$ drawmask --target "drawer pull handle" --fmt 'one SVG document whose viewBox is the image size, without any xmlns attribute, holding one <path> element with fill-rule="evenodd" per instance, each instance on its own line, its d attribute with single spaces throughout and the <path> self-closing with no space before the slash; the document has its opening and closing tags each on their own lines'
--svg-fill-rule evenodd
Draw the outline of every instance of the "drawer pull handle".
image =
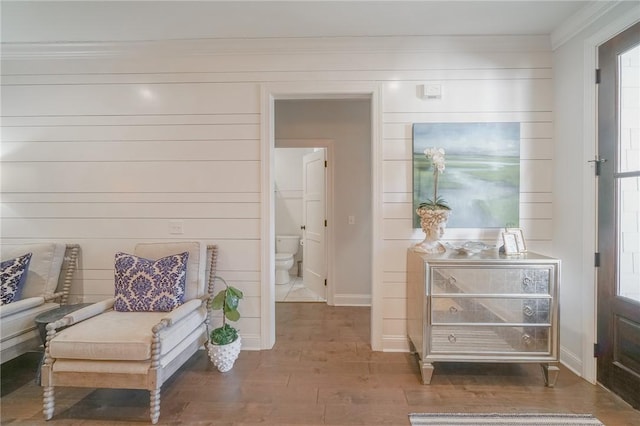
<svg viewBox="0 0 640 426">
<path fill-rule="evenodd" d="M 523 310 L 524 314 L 528 317 L 529 317 L 533 316 L 534 312 L 534 310 L 529 306 L 525 306 Z"/>
<path fill-rule="evenodd" d="M 457 339 L 455 335 L 454 334 L 450 334 L 448 337 L 448 341 L 451 343 L 456 343 Z"/>
<path fill-rule="evenodd" d="M 456 283 L 457 281 L 455 277 L 452 276 L 448 278 L 447 282 L 451 285 Z"/>
<path fill-rule="evenodd" d="M 455 306 L 451 306 L 449 309 L 449 311 L 451 314 L 455 314 L 459 311 L 458 310 Z"/>
<path fill-rule="evenodd" d="M 523 280 L 523 284 L 525 287 L 529 287 L 532 283 L 532 282 L 531 278 L 527 277 L 526 276 Z"/>
<path fill-rule="evenodd" d="M 532 339 L 530 335 L 526 334 L 525 333 L 522 337 L 522 340 L 525 345 L 526 346 L 530 346 L 532 343 Z"/>
</svg>

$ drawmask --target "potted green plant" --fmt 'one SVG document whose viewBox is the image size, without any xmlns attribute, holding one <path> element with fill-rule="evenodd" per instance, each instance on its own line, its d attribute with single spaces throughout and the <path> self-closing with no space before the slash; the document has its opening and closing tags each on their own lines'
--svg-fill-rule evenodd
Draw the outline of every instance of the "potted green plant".
<svg viewBox="0 0 640 426">
<path fill-rule="evenodd" d="M 232 286 L 228 285 L 224 279 L 220 277 L 213 278 L 222 281 L 225 287 L 210 300 L 209 304 L 210 310 L 222 310 L 222 326 L 214 329 L 210 332 L 207 346 L 210 359 L 220 372 L 225 372 L 230 370 L 233 366 L 241 350 L 241 339 L 237 329 L 230 325 L 227 321 L 238 321 L 240 314 L 238 310 L 239 300 L 243 298 L 243 292 Z"/>
</svg>

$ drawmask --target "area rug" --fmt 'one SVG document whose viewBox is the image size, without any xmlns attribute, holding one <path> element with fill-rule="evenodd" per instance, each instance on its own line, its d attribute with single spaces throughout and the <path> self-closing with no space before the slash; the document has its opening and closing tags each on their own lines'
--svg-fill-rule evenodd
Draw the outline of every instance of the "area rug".
<svg viewBox="0 0 640 426">
<path fill-rule="evenodd" d="M 566 425 L 579 426 L 605 426 L 598 419 L 589 414 L 553 414 L 546 413 L 542 414 L 526 413 L 413 413 L 408 415 L 412 426 L 442 426 L 465 425 L 489 425 L 512 426 L 528 425 L 531 426 L 562 426 Z"/>
</svg>

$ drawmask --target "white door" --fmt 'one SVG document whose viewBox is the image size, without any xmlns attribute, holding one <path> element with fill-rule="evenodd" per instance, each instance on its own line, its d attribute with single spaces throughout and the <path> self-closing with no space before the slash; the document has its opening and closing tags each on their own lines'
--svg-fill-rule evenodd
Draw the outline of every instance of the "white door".
<svg viewBox="0 0 640 426">
<path fill-rule="evenodd" d="M 327 255 L 326 250 L 326 210 L 325 205 L 326 183 L 325 148 L 303 156 L 303 248 L 304 252 L 303 259 L 304 270 L 303 275 L 304 286 L 322 299 L 326 300 Z"/>
</svg>

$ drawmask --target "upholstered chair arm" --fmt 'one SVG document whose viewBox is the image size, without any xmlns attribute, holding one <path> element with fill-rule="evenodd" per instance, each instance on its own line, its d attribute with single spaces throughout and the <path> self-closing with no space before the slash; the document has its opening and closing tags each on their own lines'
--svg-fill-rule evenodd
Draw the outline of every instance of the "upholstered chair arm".
<svg viewBox="0 0 640 426">
<path fill-rule="evenodd" d="M 68 299 L 72 282 L 72 278 L 74 274 L 78 267 L 79 245 L 77 244 L 67 244 L 67 248 L 64 259 L 67 263 L 67 267 L 65 272 L 63 278 L 62 288 L 60 292 L 55 293 L 55 295 L 59 295 L 61 305 L 65 305 L 68 303 Z"/>
<path fill-rule="evenodd" d="M 44 295 L 46 303 L 55 301 L 60 303 L 60 305 L 66 305 L 68 302 L 69 295 L 72 282 L 72 278 L 78 266 L 79 244 L 67 244 L 60 277 L 59 280 L 58 287 L 60 290 L 53 293 Z"/>
<path fill-rule="evenodd" d="M 188 301 L 172 311 L 167 313 L 161 321 L 166 321 L 166 326 L 171 326 L 179 321 L 195 310 L 202 306 L 202 301 L 199 299 L 193 299 Z"/>
<path fill-rule="evenodd" d="M 71 325 L 82 321 L 100 314 L 112 309 L 116 298 L 111 298 L 90 305 L 68 314 L 60 320 L 66 320 L 64 325 Z"/>
<path fill-rule="evenodd" d="M 211 310 L 209 307 L 213 298 L 213 295 L 207 293 L 200 298 L 201 307 L 207 311 L 207 321 L 211 314 Z"/>
<path fill-rule="evenodd" d="M 7 316 L 39 306 L 45 303 L 45 298 L 40 296 L 36 297 L 32 297 L 20 300 L 4 305 L 0 306 L 0 318 Z"/>
</svg>

